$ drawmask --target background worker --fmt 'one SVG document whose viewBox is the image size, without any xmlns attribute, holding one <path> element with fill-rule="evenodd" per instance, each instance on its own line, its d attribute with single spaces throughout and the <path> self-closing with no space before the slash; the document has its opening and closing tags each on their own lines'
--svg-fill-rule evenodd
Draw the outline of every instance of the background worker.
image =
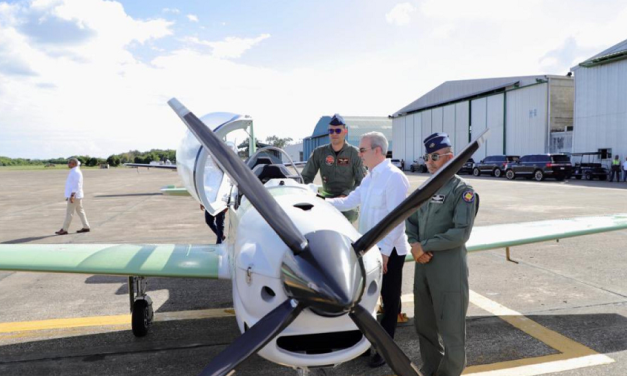
<svg viewBox="0 0 627 376">
<path fill-rule="evenodd" d="M 322 182 L 323 191 L 321 195 L 328 198 L 343 197 L 347 196 L 359 186 L 366 173 L 357 148 L 349 144 L 345 140 L 347 133 L 346 125 L 343 118 L 339 114 L 335 114 L 330 121 L 328 128 L 330 143 L 326 145 L 320 146 L 313 151 L 302 173 L 306 185 L 312 183 L 316 175 L 320 171 Z M 343 213 L 349 221 L 354 222 L 358 214 L 357 210 L 349 210 Z"/>
</svg>

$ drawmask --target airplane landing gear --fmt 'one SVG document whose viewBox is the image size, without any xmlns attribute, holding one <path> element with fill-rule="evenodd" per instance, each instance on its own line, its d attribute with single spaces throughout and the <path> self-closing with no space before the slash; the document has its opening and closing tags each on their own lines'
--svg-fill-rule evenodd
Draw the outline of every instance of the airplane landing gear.
<svg viewBox="0 0 627 376">
<path fill-rule="evenodd" d="M 147 287 L 147 282 L 145 277 L 129 277 L 129 294 L 130 308 L 132 315 L 132 328 L 133 334 L 137 337 L 142 337 L 146 335 L 152 323 L 154 316 L 152 305 L 152 301 L 146 293 Z"/>
</svg>

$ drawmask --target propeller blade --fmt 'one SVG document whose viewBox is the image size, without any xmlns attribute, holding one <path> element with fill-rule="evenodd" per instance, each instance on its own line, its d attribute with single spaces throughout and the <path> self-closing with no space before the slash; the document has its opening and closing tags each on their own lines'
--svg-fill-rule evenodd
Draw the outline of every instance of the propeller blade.
<svg viewBox="0 0 627 376">
<path fill-rule="evenodd" d="M 378 353 L 382 356 L 393 371 L 400 376 L 422 376 L 418 369 L 403 352 L 389 335 L 364 307 L 360 305 L 355 305 L 354 309 L 349 315 L 361 331 L 374 346 Z"/>
<path fill-rule="evenodd" d="M 227 174 L 237 183 L 239 190 L 243 193 L 253 206 L 284 242 L 296 255 L 307 248 L 307 241 L 284 211 L 246 164 L 226 145 L 199 119 L 177 100 L 174 98 L 167 102 L 183 121 L 189 129 L 222 167 Z"/>
<path fill-rule="evenodd" d="M 272 340 L 298 316 L 304 308 L 301 304 L 297 305 L 293 300 L 287 300 L 265 316 L 232 343 L 228 347 L 215 357 L 213 361 L 200 373 L 200 376 L 221 376 L 229 374 L 233 369 Z"/>
<path fill-rule="evenodd" d="M 485 141 L 489 133 L 489 129 L 487 129 L 471 143 L 458 155 L 443 166 L 440 170 L 424 183 L 378 223 L 353 244 L 353 248 L 358 254 L 362 255 L 370 249 L 393 229 L 407 218 L 452 178 L 463 165 L 478 149 Z"/>
</svg>

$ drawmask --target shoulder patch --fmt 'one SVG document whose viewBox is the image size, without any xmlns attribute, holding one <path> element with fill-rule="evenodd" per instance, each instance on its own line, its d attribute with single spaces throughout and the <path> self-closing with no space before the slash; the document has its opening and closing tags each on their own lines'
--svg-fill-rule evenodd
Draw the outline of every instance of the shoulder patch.
<svg viewBox="0 0 627 376">
<path fill-rule="evenodd" d="M 468 203 L 470 203 L 474 202 L 475 198 L 475 194 L 473 190 L 465 190 L 463 194 L 462 195 L 463 200 Z"/>
</svg>

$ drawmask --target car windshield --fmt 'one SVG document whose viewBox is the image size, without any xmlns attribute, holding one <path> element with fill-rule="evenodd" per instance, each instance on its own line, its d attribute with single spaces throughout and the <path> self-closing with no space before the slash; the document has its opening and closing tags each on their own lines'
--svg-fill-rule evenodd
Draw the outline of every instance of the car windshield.
<svg viewBox="0 0 627 376">
<path fill-rule="evenodd" d="M 570 158 L 566 155 L 552 155 L 552 161 L 558 163 L 566 162 L 570 162 Z"/>
</svg>

